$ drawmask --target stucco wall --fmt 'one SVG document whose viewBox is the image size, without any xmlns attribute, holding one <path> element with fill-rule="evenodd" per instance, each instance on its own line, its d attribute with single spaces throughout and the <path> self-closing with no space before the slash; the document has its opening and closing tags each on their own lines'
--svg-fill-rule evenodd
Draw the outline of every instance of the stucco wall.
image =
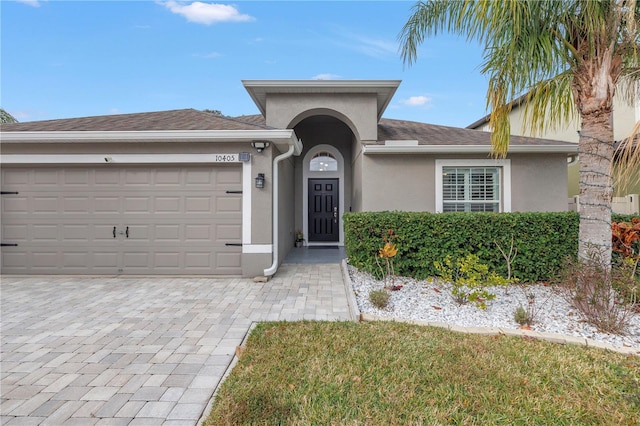
<svg viewBox="0 0 640 426">
<path fill-rule="evenodd" d="M 362 159 L 362 211 L 383 211 L 392 210 L 415 211 L 435 211 L 435 162 L 433 157 L 422 155 L 364 155 Z"/>
<path fill-rule="evenodd" d="M 439 155 L 415 155 L 364 155 L 363 160 L 363 182 L 362 211 L 379 211 L 392 210 L 436 212 L 435 159 L 486 159 L 486 157 Z M 511 161 L 511 211 L 567 211 L 566 183 L 567 179 L 566 156 L 562 154 L 546 154 L 544 155 L 513 155 L 509 157 Z"/>
<path fill-rule="evenodd" d="M 267 99 L 266 116 L 266 125 L 278 128 L 292 128 L 305 119 L 317 115 L 331 115 L 346 123 L 360 140 L 377 140 L 377 99 L 375 94 L 274 94 L 270 94 Z"/>
<path fill-rule="evenodd" d="M 362 197 L 363 175 L 363 169 L 362 164 L 364 155 L 362 151 L 362 145 L 358 142 L 354 140 L 352 143 L 352 166 L 351 164 L 352 172 L 352 188 L 351 201 L 352 207 L 351 211 L 357 212 L 362 210 Z"/>
<path fill-rule="evenodd" d="M 516 212 L 541 211 L 567 211 L 568 207 L 567 200 L 567 162 L 565 154 L 539 154 L 535 155 L 511 155 L 512 199 L 512 211 Z"/>
</svg>

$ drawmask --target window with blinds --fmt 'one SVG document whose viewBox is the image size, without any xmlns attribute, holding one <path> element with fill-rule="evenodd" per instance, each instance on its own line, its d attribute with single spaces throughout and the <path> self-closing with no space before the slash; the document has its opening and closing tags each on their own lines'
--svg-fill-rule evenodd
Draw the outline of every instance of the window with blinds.
<svg viewBox="0 0 640 426">
<path fill-rule="evenodd" d="M 443 212 L 500 212 L 500 168 L 494 167 L 442 167 L 442 178 L 443 186 L 442 190 Z"/>
</svg>

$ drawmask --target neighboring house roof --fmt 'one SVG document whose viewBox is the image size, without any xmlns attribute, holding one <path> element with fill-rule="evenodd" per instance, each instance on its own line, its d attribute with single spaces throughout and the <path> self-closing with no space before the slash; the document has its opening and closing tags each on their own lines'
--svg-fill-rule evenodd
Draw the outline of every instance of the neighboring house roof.
<svg viewBox="0 0 640 426">
<path fill-rule="evenodd" d="M 272 129 L 263 123 L 259 124 L 252 123 L 193 109 L 181 109 L 165 111 L 109 115 L 16 123 L 2 124 L 0 128 L 3 132 L 34 131 L 41 132 L 70 131 L 153 131 L 176 130 L 257 130 Z"/>
</svg>

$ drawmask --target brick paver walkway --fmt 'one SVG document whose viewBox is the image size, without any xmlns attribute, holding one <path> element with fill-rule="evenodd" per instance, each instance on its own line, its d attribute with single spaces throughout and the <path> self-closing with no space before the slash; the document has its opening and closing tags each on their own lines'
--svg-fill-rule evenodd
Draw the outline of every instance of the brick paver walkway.
<svg viewBox="0 0 640 426">
<path fill-rule="evenodd" d="M 256 283 L 247 279 L 170 278 L 24 277 L 1 277 L 0 425 L 194 425 L 207 408 L 208 401 L 253 322 L 267 320 L 350 320 L 350 315 L 340 265 L 282 265 L 276 277 L 267 283 Z"/>
</svg>

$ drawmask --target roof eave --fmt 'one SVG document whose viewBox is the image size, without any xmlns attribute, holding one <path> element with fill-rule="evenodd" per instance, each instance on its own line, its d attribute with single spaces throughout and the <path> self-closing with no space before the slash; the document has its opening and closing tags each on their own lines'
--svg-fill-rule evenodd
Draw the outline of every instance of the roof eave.
<svg viewBox="0 0 640 426">
<path fill-rule="evenodd" d="M 491 153 L 492 149 L 491 145 L 427 145 L 407 146 L 363 145 L 363 153 L 368 154 L 474 154 L 478 153 L 487 154 Z M 575 154 L 578 152 L 577 145 L 513 145 L 509 147 L 509 153 L 554 153 Z"/>
<path fill-rule="evenodd" d="M 299 141 L 293 129 L 266 129 L 264 130 L 178 130 L 156 131 L 66 131 L 44 132 L 0 132 L 2 143 L 36 144 L 53 143 L 119 143 L 124 142 L 153 143 L 184 142 L 205 143 L 218 142 L 237 143 L 250 142 L 254 140 L 269 140 L 281 150 L 287 150 L 290 145 L 298 147 Z M 296 149 L 298 156 L 300 149 Z"/>
<path fill-rule="evenodd" d="M 380 120 L 401 82 L 401 80 L 242 80 L 243 85 L 258 108 L 263 116 L 266 116 L 266 95 L 269 93 L 299 93 L 303 94 L 316 93 L 369 93 L 376 94 L 377 98 L 377 108 L 378 120 Z"/>
</svg>

